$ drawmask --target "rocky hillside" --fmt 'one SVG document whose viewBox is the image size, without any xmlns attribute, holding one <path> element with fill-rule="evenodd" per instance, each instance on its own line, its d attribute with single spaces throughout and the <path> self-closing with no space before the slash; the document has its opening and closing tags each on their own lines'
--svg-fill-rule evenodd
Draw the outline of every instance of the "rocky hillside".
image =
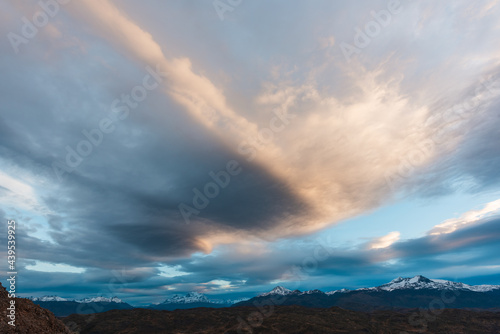
<svg viewBox="0 0 500 334">
<path fill-rule="evenodd" d="M 15 333 L 38 334 L 69 334 L 71 333 L 63 323 L 54 316 L 51 312 L 36 305 L 30 300 L 22 298 L 15 298 L 15 328 L 8 324 L 9 318 L 7 318 L 7 309 L 10 305 L 11 298 L 9 298 L 6 289 L 0 284 L 0 312 L 1 316 L 0 323 L 0 333 L 5 334 Z"/>
<path fill-rule="evenodd" d="M 336 307 L 328 308 L 310 308 L 298 306 L 281 306 L 263 310 L 265 316 L 255 307 L 207 308 L 199 308 L 186 310 L 166 311 L 142 309 L 124 310 L 116 310 L 90 315 L 72 315 L 62 320 L 67 324 L 70 324 L 82 334 L 98 333 L 103 334 L 109 333 L 124 334 L 142 333 L 211 334 L 236 334 L 253 333 L 268 334 L 365 333 L 379 334 L 438 333 L 471 334 L 500 333 L 500 313 L 483 311 L 478 312 L 465 310 L 445 309 L 437 315 L 427 314 L 420 314 L 418 310 L 380 311 L 370 313 L 351 311 Z"/>
</svg>

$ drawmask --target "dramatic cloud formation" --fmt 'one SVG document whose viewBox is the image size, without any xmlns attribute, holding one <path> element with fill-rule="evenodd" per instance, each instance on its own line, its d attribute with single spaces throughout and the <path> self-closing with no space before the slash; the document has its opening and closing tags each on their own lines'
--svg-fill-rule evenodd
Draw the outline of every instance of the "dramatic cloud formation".
<svg viewBox="0 0 500 334">
<path fill-rule="evenodd" d="M 314 4 L 296 1 L 267 3 L 245 2 L 228 12 L 218 13 L 210 0 L 195 2 L 175 1 L 146 3 L 84 0 L 52 3 L 51 7 L 35 2 L 6 1 L 0 5 L 0 31 L 5 38 L 0 45 L 2 103 L 0 117 L 0 200 L 3 217 L 19 221 L 19 259 L 26 291 L 77 294 L 95 293 L 119 275 L 125 295 L 134 295 L 138 303 L 170 290 L 239 293 L 257 291 L 279 281 L 293 281 L 288 269 L 303 265 L 304 254 L 329 253 L 307 276 L 310 288 L 333 287 L 352 282 L 363 285 L 367 274 L 385 280 L 394 274 L 433 273 L 448 277 L 460 265 L 473 267 L 470 277 L 496 275 L 486 260 L 496 241 L 500 158 L 500 34 L 498 1 L 440 3 L 400 1 L 363 1 L 355 4 L 318 1 Z M 414 212 L 398 212 L 397 227 L 388 220 L 370 220 L 371 212 L 405 201 L 431 201 L 454 196 L 472 206 L 441 209 L 438 204 L 428 204 L 429 220 L 409 232 L 407 224 Z M 338 232 L 355 217 L 365 220 L 366 230 Z M 476 258 L 467 252 L 474 247 L 481 249 Z"/>
</svg>

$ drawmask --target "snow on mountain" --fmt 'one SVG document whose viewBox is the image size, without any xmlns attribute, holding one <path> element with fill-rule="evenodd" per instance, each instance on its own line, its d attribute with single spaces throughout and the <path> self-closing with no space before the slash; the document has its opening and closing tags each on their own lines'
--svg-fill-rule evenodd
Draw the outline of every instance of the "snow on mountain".
<svg viewBox="0 0 500 334">
<path fill-rule="evenodd" d="M 390 291 L 408 289 L 412 289 L 419 290 L 423 289 L 454 290 L 467 290 L 479 292 L 485 292 L 500 289 L 500 285 L 483 285 L 471 286 L 463 283 L 437 279 L 429 279 L 421 275 L 418 275 L 411 278 L 398 277 L 390 282 L 377 287 L 356 289 L 356 291 Z"/>
<path fill-rule="evenodd" d="M 32 300 L 33 301 L 45 302 L 54 301 L 67 301 L 69 300 L 58 296 L 44 296 L 42 297 L 29 297 L 28 299 Z"/>
<path fill-rule="evenodd" d="M 209 301 L 209 303 L 220 304 L 231 304 L 232 301 L 231 300 L 221 299 L 208 299 Z"/>
<path fill-rule="evenodd" d="M 343 289 L 331 291 L 324 293 L 327 295 L 332 295 L 338 293 L 345 293 L 351 291 L 353 291 L 348 289 L 343 288 Z"/>
<path fill-rule="evenodd" d="M 60 302 L 71 301 L 81 303 L 103 302 L 108 303 L 112 302 L 117 303 L 124 303 L 120 298 L 114 297 L 109 298 L 100 296 L 101 297 L 96 297 L 80 299 L 81 300 L 68 299 L 57 296 L 53 295 L 55 296 L 32 297 L 27 298 L 31 300 L 34 302 L 36 301 L 41 302 L 48 302 L 55 301 Z"/>
<path fill-rule="evenodd" d="M 426 289 L 451 290 L 466 290 L 478 292 L 487 292 L 500 289 L 500 285 L 479 285 L 473 286 L 462 283 L 438 279 L 429 279 L 421 275 L 416 275 L 418 276 L 403 278 L 404 277 L 399 277 L 385 284 L 376 287 L 360 288 L 355 290 L 343 289 L 326 292 L 325 295 L 333 295 L 339 293 L 347 293 L 353 291 L 391 291 L 409 289 L 417 290 Z M 258 295 L 261 297 L 272 295 L 287 295 L 297 293 L 300 295 L 305 295 L 324 292 L 317 290 L 312 290 L 301 292 L 297 290 L 290 290 L 281 286 L 277 286 L 272 291 Z"/>
<path fill-rule="evenodd" d="M 269 292 L 261 294 L 258 296 L 260 297 L 272 295 L 280 295 L 285 296 L 283 295 L 288 295 L 295 292 L 299 292 L 300 291 L 296 290 L 293 291 L 289 289 L 285 288 L 281 286 L 278 286 Z"/>
<path fill-rule="evenodd" d="M 298 295 L 305 295 L 312 294 L 323 293 L 323 292 L 317 289 L 313 289 L 315 290 L 310 290 L 298 293 L 300 294 Z"/>
<path fill-rule="evenodd" d="M 471 291 L 480 292 L 486 292 L 500 289 L 500 285 L 478 285 L 474 286 L 468 286 L 468 287 Z"/>
<path fill-rule="evenodd" d="M 375 287 L 355 289 L 357 290 L 342 289 L 326 292 L 325 295 L 332 295 L 340 293 L 348 293 L 354 291 L 380 291 L 411 290 L 431 289 L 444 290 L 465 290 L 477 292 L 487 292 L 495 290 L 500 290 L 500 285 L 468 285 L 463 283 L 450 281 L 439 279 L 429 279 L 421 275 L 411 277 L 399 277 L 385 284 Z M 183 296 L 181 295 L 174 295 L 160 304 L 185 304 L 194 303 L 233 304 L 247 300 L 251 298 L 243 298 L 235 300 L 225 299 L 210 299 L 203 294 L 196 292 L 191 292 Z M 124 303 L 122 300 L 116 297 L 107 298 L 102 296 L 75 300 L 68 299 L 57 296 L 45 296 L 41 297 L 29 297 L 32 301 L 45 302 L 55 301 L 59 302 L 70 301 L 81 303 L 101 302 L 108 303 L 112 302 L 117 303 Z M 293 294 L 296 295 L 303 295 L 320 294 L 325 292 L 316 289 L 302 292 L 298 290 L 291 290 L 280 286 L 278 286 L 268 292 L 257 295 L 261 297 L 276 295 L 284 296 Z"/>
<path fill-rule="evenodd" d="M 230 305 L 243 301 L 245 301 L 251 298 L 241 298 L 239 299 L 210 299 L 211 304 L 212 303 L 219 304 L 232 304 Z"/>
<path fill-rule="evenodd" d="M 76 302 L 81 303 L 92 303 L 97 302 L 112 303 L 110 302 L 119 303 L 124 303 L 122 300 L 117 297 L 113 297 L 109 298 L 101 296 L 99 297 L 86 298 L 79 300 L 75 300 Z"/>
<path fill-rule="evenodd" d="M 278 286 L 268 292 L 258 295 L 258 297 L 263 297 L 273 295 L 279 295 L 284 296 L 292 294 L 302 295 L 306 295 L 320 293 L 324 293 L 318 289 L 305 291 L 302 292 L 298 290 L 292 290 L 285 288 L 281 286 Z"/>
<path fill-rule="evenodd" d="M 233 304 L 250 299 L 248 298 L 244 298 L 235 300 L 227 299 L 210 299 L 203 294 L 196 292 L 191 292 L 183 296 L 181 295 L 175 295 L 171 297 L 166 299 L 165 301 L 159 304 L 178 304 L 201 303 L 224 304 Z"/>
<path fill-rule="evenodd" d="M 163 303 L 164 304 L 170 304 L 172 303 L 176 304 L 197 303 L 210 303 L 210 300 L 204 295 L 200 293 L 196 292 L 191 292 L 183 296 L 179 295 L 175 295 L 171 297 L 166 299 Z"/>
<path fill-rule="evenodd" d="M 248 297 L 246 298 L 242 298 L 231 300 L 227 300 L 231 302 L 228 304 L 234 304 L 244 301 L 251 299 Z"/>
</svg>

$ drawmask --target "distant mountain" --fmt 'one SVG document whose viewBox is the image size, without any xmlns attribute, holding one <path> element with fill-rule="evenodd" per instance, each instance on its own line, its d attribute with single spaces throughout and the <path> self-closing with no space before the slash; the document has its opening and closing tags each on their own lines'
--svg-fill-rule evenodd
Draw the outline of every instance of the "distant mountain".
<svg viewBox="0 0 500 334">
<path fill-rule="evenodd" d="M 45 296 L 41 297 L 30 297 L 26 298 L 29 299 L 34 302 L 38 301 L 42 302 L 55 301 L 68 301 L 68 299 L 59 297 L 60 296 Z"/>
<path fill-rule="evenodd" d="M 409 289 L 413 289 L 417 290 L 424 289 L 451 290 L 460 290 L 480 292 L 487 292 L 500 289 L 500 285 L 479 285 L 473 286 L 458 282 L 436 279 L 429 279 L 421 275 L 417 275 L 417 276 L 410 278 L 399 277 L 389 282 L 378 287 L 357 289 L 356 291 L 389 291 Z"/>
<path fill-rule="evenodd" d="M 244 301 L 245 299 L 234 300 L 226 299 L 223 300 L 219 299 L 209 299 L 206 295 L 196 292 L 191 292 L 183 296 L 181 295 L 175 295 L 167 299 L 163 302 L 159 304 L 151 304 L 148 308 L 152 309 L 161 310 L 165 310 L 186 309 L 200 307 L 206 307 L 217 308 L 228 307 L 238 302 Z"/>
<path fill-rule="evenodd" d="M 343 289 L 331 291 L 324 293 L 328 295 L 332 295 L 336 293 L 346 293 L 351 291 L 351 290 L 343 288 Z"/>
<path fill-rule="evenodd" d="M 281 286 L 276 287 L 270 291 L 249 299 L 232 300 L 228 299 L 210 299 L 206 295 L 196 292 L 191 292 L 184 295 L 175 295 L 166 299 L 161 303 L 151 305 L 145 308 L 159 310 L 166 310 L 187 309 L 203 307 L 210 308 L 220 308 L 233 306 L 277 305 L 298 305 L 310 307 L 328 307 L 337 306 L 347 309 L 364 311 L 368 310 L 410 308 L 429 308 L 432 302 L 448 308 L 500 309 L 500 285 L 479 285 L 473 286 L 462 283 L 436 279 L 429 279 L 420 275 L 413 277 L 399 277 L 389 282 L 376 287 L 362 288 L 354 290 L 344 289 L 325 292 L 316 289 L 307 291 L 291 290 Z M 56 296 L 30 297 L 34 303 L 51 311 L 58 316 L 66 316 L 73 313 L 84 314 L 98 313 L 118 309 L 132 309 L 133 307 L 116 297 L 97 297 L 72 300 Z"/>
<path fill-rule="evenodd" d="M 101 296 L 100 297 L 96 297 L 80 299 L 76 299 L 72 300 L 53 295 L 49 296 L 37 297 L 27 297 L 34 302 L 54 302 L 52 301 L 58 302 L 73 301 L 79 303 L 92 303 L 97 302 L 112 303 L 110 302 L 117 303 L 124 303 L 122 300 L 117 297 L 113 297 L 109 298 Z"/>
<path fill-rule="evenodd" d="M 294 291 L 288 289 L 281 286 L 277 286 L 272 290 L 270 292 L 264 293 L 258 296 L 261 297 L 273 295 L 280 295 L 285 296 L 283 295 L 288 295 L 294 292 Z M 297 289 L 296 291 L 298 291 Z"/>
<path fill-rule="evenodd" d="M 131 309 L 135 308 L 117 297 L 105 297 L 101 296 L 97 297 L 78 299 L 70 299 L 52 295 L 53 296 L 33 297 L 27 297 L 36 304 L 51 311 L 57 316 L 67 316 L 71 314 L 90 314 L 103 312 L 118 309 Z M 204 307 L 215 308 L 229 307 L 236 303 L 247 300 L 248 298 L 234 300 L 230 299 L 209 299 L 206 295 L 196 292 L 191 292 L 185 295 L 175 295 L 158 304 L 153 304 L 145 308 L 160 310 L 191 309 L 190 308 Z"/>
<path fill-rule="evenodd" d="M 75 300 L 75 301 L 79 303 L 94 303 L 98 302 L 103 303 L 126 303 L 117 297 L 113 297 L 109 298 L 100 296 L 101 297 L 83 298 L 85 299 Z"/>
<path fill-rule="evenodd" d="M 398 277 L 390 282 L 377 287 L 363 288 L 352 290 L 344 289 L 326 292 L 315 290 L 306 291 L 292 290 L 279 286 L 269 292 L 261 294 L 254 298 L 236 304 L 233 306 L 268 305 L 298 305 L 312 307 L 327 307 L 338 306 L 346 309 L 363 311 L 370 310 L 408 308 L 429 308 L 432 303 L 448 308 L 500 309 L 500 285 L 481 285 L 473 286 L 462 283 L 436 279 L 429 279 L 420 275 L 409 278 Z"/>
<path fill-rule="evenodd" d="M 132 309 L 133 307 L 115 296 L 110 298 L 101 296 L 96 297 L 73 300 L 56 296 L 45 296 L 41 297 L 30 297 L 28 298 L 36 304 L 52 312 L 57 316 L 67 316 L 71 314 L 92 314 L 117 309 Z"/>
<path fill-rule="evenodd" d="M 180 295 L 175 295 L 171 297 L 166 299 L 163 303 L 164 304 L 168 304 L 172 303 L 179 304 L 198 303 L 203 302 L 208 303 L 210 302 L 208 298 L 204 295 L 200 293 L 196 292 L 190 292 L 184 296 Z"/>
</svg>

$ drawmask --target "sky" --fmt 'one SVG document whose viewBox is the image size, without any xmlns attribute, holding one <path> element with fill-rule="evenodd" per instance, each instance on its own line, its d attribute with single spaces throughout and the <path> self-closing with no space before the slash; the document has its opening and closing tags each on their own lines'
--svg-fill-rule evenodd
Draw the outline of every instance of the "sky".
<svg viewBox="0 0 500 334">
<path fill-rule="evenodd" d="M 0 97 L 0 239 L 6 244 L 8 219 L 16 220 L 17 290 L 21 296 L 58 295 L 64 297 L 117 296 L 134 305 L 144 305 L 192 291 L 223 298 L 250 297 L 279 285 L 300 290 L 354 288 L 379 285 L 400 276 L 421 275 L 473 284 L 500 284 L 500 1 L 327 1 L 261 0 L 82 1 L 54 0 L 30 1 L 0 0 Z M 2 284 L 6 285 L 7 253 L 0 254 Z"/>
</svg>

